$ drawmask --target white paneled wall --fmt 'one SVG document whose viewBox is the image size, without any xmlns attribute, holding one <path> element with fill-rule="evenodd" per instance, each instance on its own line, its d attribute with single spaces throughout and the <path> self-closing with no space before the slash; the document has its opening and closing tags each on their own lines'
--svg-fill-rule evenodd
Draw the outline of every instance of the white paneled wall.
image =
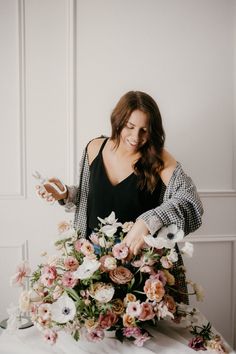
<svg viewBox="0 0 236 354">
<path fill-rule="evenodd" d="M 167 136 L 167 148 L 180 161 L 196 183 L 205 208 L 203 226 L 188 238 L 195 243 L 194 259 L 186 260 L 189 276 L 205 287 L 205 302 L 198 305 L 217 328 L 231 344 L 236 344 L 236 283 L 236 190 L 235 153 L 236 139 L 236 56 L 232 56 L 236 49 L 236 0 L 207 0 L 54 0 L 0 0 L 0 94 L 0 143 L 1 148 L 0 201 L 1 217 L 0 260 L 1 295 L 0 318 L 6 318 L 6 307 L 17 298 L 17 289 L 9 289 L 8 280 L 19 260 L 28 256 L 33 267 L 41 261 L 40 254 L 45 250 L 53 252 L 52 246 L 58 221 L 73 218 L 58 206 L 47 206 L 35 196 L 32 172 L 38 170 L 48 176 L 57 176 L 68 183 L 75 183 L 78 170 L 78 162 L 83 148 L 89 139 L 102 134 L 109 134 L 109 115 L 116 102 L 123 93 L 131 89 L 143 90 L 151 94 L 159 103 Z"/>
</svg>

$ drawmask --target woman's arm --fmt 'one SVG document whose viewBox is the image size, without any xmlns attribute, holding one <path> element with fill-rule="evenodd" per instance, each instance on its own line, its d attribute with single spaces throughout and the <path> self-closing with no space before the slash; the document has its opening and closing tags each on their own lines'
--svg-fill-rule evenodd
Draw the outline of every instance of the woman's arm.
<svg viewBox="0 0 236 354">
<path fill-rule="evenodd" d="M 147 211 L 138 217 L 133 227 L 123 241 L 130 247 L 131 253 L 137 254 L 138 250 L 143 246 L 143 236 L 146 236 L 148 233 L 153 234 L 159 230 L 163 226 L 167 226 L 171 224 L 176 224 L 179 228 L 183 230 L 186 235 L 194 231 L 200 227 L 202 222 L 203 207 L 195 186 L 192 180 L 183 170 L 181 164 L 177 162 L 169 153 L 165 152 L 164 167 L 160 175 L 161 178 L 166 187 L 162 203 L 155 208 Z"/>
<path fill-rule="evenodd" d="M 185 235 L 193 232 L 200 227 L 202 223 L 203 207 L 195 186 L 191 178 L 184 172 L 179 162 L 177 165 L 170 179 L 165 192 L 162 204 L 159 206 L 142 214 L 137 218 L 144 221 L 150 233 L 153 234 L 162 226 L 167 226 L 171 224 L 175 224 L 184 231 Z"/>
</svg>

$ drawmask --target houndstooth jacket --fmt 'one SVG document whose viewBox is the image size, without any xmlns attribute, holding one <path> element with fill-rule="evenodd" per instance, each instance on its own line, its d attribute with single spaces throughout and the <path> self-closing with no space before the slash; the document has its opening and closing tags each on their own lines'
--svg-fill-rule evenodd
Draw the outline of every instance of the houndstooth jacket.
<svg viewBox="0 0 236 354">
<path fill-rule="evenodd" d="M 147 211 L 139 216 L 138 219 L 142 219 L 145 223 L 151 234 L 155 234 L 162 226 L 167 226 L 171 224 L 175 224 L 184 231 L 185 235 L 189 234 L 199 228 L 202 222 L 203 207 L 194 184 L 191 178 L 185 174 L 179 161 L 166 187 L 162 182 L 160 197 L 157 203 L 157 207 Z M 68 186 L 68 198 L 63 201 L 59 201 L 60 204 L 65 204 L 66 211 L 75 211 L 74 224 L 74 228 L 80 230 L 80 237 L 87 237 L 87 205 L 89 189 L 89 184 L 90 172 L 88 159 L 87 148 L 85 148 L 82 157 L 80 165 L 80 174 L 78 186 Z M 186 281 L 183 261 L 177 245 L 176 250 L 178 254 L 178 261 L 174 263 L 173 272 L 175 279 L 175 287 L 177 291 L 173 291 L 172 295 L 178 303 L 182 302 L 188 304 L 189 302 L 187 285 Z"/>
<path fill-rule="evenodd" d="M 171 224 L 176 224 L 179 228 L 183 230 L 186 235 L 194 231 L 200 227 L 202 222 L 203 207 L 195 186 L 191 178 L 185 174 L 180 163 L 177 161 L 177 165 L 173 173 L 167 186 L 162 183 L 160 198 L 157 202 L 157 207 L 147 211 L 137 218 L 144 221 L 151 234 L 155 234 L 162 226 L 167 226 Z M 76 229 L 80 229 L 80 237 L 86 237 L 87 227 L 87 203 L 88 197 L 90 172 L 88 160 L 87 147 L 86 147 L 83 152 L 80 164 L 80 174 L 78 186 L 68 186 L 68 198 L 59 204 L 65 204 L 65 211 L 75 211 L 74 226 Z"/>
</svg>

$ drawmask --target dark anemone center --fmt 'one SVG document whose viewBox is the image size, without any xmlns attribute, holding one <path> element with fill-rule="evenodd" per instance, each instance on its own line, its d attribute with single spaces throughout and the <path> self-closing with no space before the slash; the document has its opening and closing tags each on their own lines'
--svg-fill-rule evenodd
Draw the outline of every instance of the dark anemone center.
<svg viewBox="0 0 236 354">
<path fill-rule="evenodd" d="M 174 238 L 174 234 L 172 233 L 168 233 L 167 236 L 168 239 L 171 240 Z"/>
<path fill-rule="evenodd" d="M 70 313 L 70 309 L 67 307 L 65 307 L 62 312 L 64 315 L 68 315 Z"/>
</svg>

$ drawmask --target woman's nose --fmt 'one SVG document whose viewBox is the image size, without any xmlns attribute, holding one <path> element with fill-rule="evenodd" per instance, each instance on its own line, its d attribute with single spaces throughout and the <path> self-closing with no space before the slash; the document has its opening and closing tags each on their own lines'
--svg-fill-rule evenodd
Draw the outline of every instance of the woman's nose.
<svg viewBox="0 0 236 354">
<path fill-rule="evenodd" d="M 138 130 L 133 130 L 132 134 L 133 132 L 132 137 L 135 142 L 137 142 L 139 141 L 139 136 L 140 134 Z"/>
</svg>

